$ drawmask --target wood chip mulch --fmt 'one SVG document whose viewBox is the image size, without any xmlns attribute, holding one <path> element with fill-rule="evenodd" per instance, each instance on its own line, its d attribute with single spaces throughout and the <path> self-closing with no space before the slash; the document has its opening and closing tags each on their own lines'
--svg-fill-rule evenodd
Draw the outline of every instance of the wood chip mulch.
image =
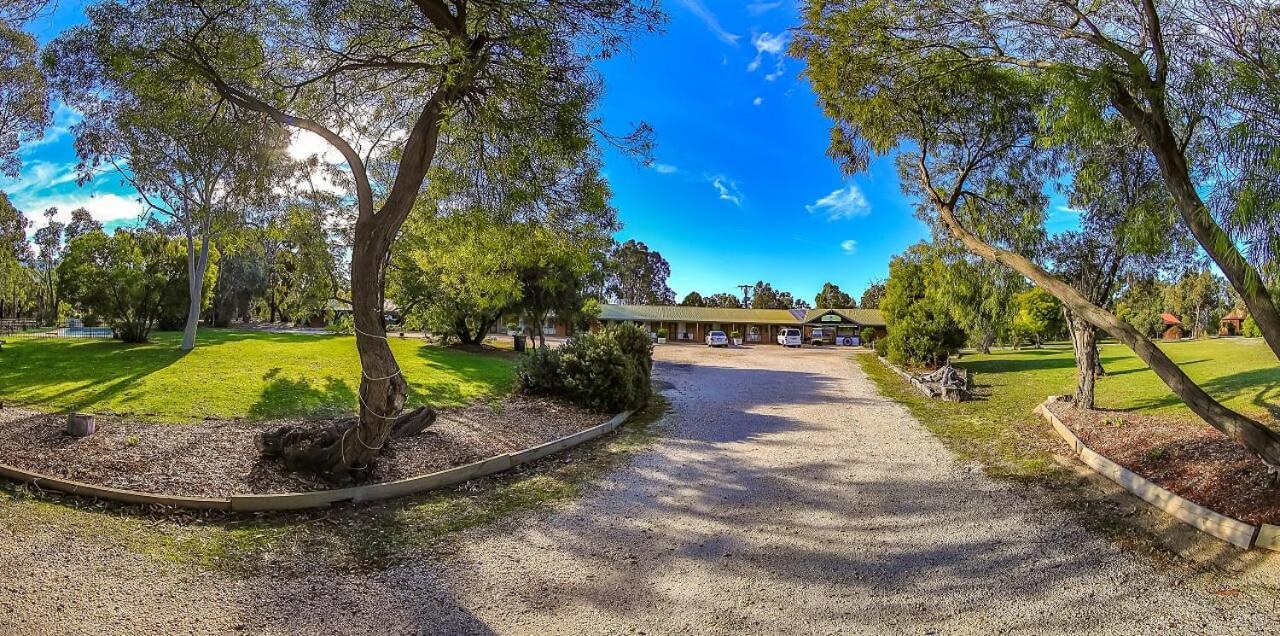
<svg viewBox="0 0 1280 636">
<path fill-rule="evenodd" d="M 297 420 L 279 420 L 264 422 L 209 420 L 186 424 L 145 423 L 120 417 L 98 417 L 95 435 L 76 439 L 65 434 L 66 417 L 18 408 L 0 407 L 0 463 L 31 471 L 93 484 L 170 495 L 218 497 L 235 494 L 299 492 L 339 487 L 308 476 L 286 471 L 281 463 L 260 458 L 253 437 L 263 429 Z M 541 444 L 604 422 L 609 417 L 553 401 L 518 397 L 495 403 L 478 403 L 462 408 L 441 410 L 437 422 L 420 436 L 393 441 L 380 458 L 369 484 L 418 476 Z"/>
<path fill-rule="evenodd" d="M 1055 403 L 1050 408 L 1089 448 L 1186 499 L 1228 516 L 1251 523 L 1280 524 L 1280 485 L 1271 478 L 1262 462 L 1240 445 L 1206 424 L 1173 420 L 1134 412 L 1077 409 L 1066 403 Z"/>
</svg>

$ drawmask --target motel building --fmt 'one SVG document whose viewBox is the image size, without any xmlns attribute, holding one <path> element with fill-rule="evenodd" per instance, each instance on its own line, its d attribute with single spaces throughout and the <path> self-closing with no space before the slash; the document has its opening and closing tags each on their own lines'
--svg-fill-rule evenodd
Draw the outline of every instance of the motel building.
<svg viewBox="0 0 1280 636">
<path fill-rule="evenodd" d="M 610 304 L 602 306 L 598 321 L 603 325 L 634 323 L 654 334 L 661 328 L 667 329 L 667 342 L 702 344 L 709 332 L 718 330 L 730 334 L 737 331 L 744 344 L 775 344 L 779 331 L 784 328 L 801 328 L 804 344 L 811 344 L 816 341 L 829 345 L 855 346 L 861 344 L 861 331 L 872 326 L 883 330 L 885 323 L 878 309 L 754 309 Z"/>
</svg>

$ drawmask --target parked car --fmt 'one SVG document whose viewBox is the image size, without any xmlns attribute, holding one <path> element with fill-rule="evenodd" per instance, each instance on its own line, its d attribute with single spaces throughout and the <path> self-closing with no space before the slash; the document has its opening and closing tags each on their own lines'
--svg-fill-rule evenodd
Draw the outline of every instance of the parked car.
<svg viewBox="0 0 1280 636">
<path fill-rule="evenodd" d="M 778 344 L 788 347 L 802 347 L 802 335 L 800 329 L 794 328 L 785 328 L 780 330 L 777 339 Z"/>
<path fill-rule="evenodd" d="M 730 344 L 726 333 L 718 330 L 709 332 L 706 337 L 706 345 L 712 347 L 726 347 Z"/>
</svg>

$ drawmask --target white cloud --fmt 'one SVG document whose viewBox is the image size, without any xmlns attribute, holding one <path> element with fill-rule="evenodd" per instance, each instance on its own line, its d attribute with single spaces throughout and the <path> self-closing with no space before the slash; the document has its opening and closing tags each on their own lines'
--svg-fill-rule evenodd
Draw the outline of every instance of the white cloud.
<svg viewBox="0 0 1280 636">
<path fill-rule="evenodd" d="M 786 47 L 788 36 L 785 32 L 775 35 L 765 32 L 753 37 L 752 42 L 757 52 L 755 57 L 747 66 L 748 72 L 754 72 L 759 69 L 763 62 L 765 55 L 778 56 L 776 72 L 765 77 L 771 81 L 781 74 L 784 62 L 781 56 Z"/>
<path fill-rule="evenodd" d="M 25 164 L 20 174 L 16 179 L 10 180 L 0 179 L 0 189 L 8 193 L 11 198 L 16 198 L 25 193 L 40 191 L 76 180 L 76 163 L 59 164 L 37 160 Z"/>
<path fill-rule="evenodd" d="M 840 243 L 840 247 L 843 252 L 847 254 L 855 254 L 857 251 L 857 244 L 856 240 L 851 239 L 847 239 Z"/>
<path fill-rule="evenodd" d="M 652 168 L 657 172 L 661 174 L 671 174 L 677 172 L 678 168 L 674 165 L 658 162 L 653 164 Z"/>
<path fill-rule="evenodd" d="M 753 99 L 752 104 L 755 106 L 760 106 L 763 102 L 763 98 L 758 96 L 757 97 Z"/>
<path fill-rule="evenodd" d="M 728 201 L 740 207 L 743 197 L 738 187 L 736 182 L 721 175 L 718 175 L 710 178 L 712 185 L 717 191 L 721 200 Z"/>
<path fill-rule="evenodd" d="M 751 16 L 758 16 L 777 8 L 781 6 L 783 2 L 754 2 L 746 5 L 747 13 Z"/>
<path fill-rule="evenodd" d="M 678 0 L 682 5 L 700 19 L 717 38 L 728 44 L 736 46 L 741 36 L 727 31 L 722 27 L 716 15 L 709 10 L 700 0 Z"/>
<path fill-rule="evenodd" d="M 79 191 L 68 193 L 30 198 L 16 197 L 13 201 L 16 207 L 23 210 L 33 223 L 33 229 L 47 224 L 42 212 L 51 207 L 59 208 L 55 220 L 67 223 L 70 219 L 72 210 L 83 207 L 88 210 L 93 218 L 104 224 L 115 221 L 139 219 L 144 211 L 144 205 L 135 198 L 113 193 L 92 194 L 88 192 Z"/>
<path fill-rule="evenodd" d="M 764 75 L 764 80 L 772 82 L 780 78 L 785 73 L 785 64 L 783 59 L 779 58 L 774 72 Z"/>
<path fill-rule="evenodd" d="M 339 151 L 317 134 L 305 130 L 295 130 L 288 149 L 292 158 L 296 160 L 302 160 L 318 154 L 322 161 L 332 164 L 344 164 L 345 160 Z"/>
<path fill-rule="evenodd" d="M 24 143 L 20 150 L 20 154 L 25 157 L 33 155 L 37 149 L 61 140 L 69 136 L 72 128 L 84 118 L 81 112 L 61 102 L 57 102 L 54 108 L 51 125 L 45 131 L 41 138 Z"/>
<path fill-rule="evenodd" d="M 850 183 L 845 187 L 832 192 L 813 203 L 805 206 L 810 215 L 820 213 L 825 215 L 828 221 L 834 221 L 864 216 L 870 213 L 870 205 L 863 194 L 856 184 Z"/>
</svg>

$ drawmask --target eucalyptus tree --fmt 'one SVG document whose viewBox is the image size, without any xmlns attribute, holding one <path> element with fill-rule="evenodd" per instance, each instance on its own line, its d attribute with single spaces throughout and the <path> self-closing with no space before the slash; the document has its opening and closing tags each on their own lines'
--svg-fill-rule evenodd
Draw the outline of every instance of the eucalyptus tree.
<svg viewBox="0 0 1280 636">
<path fill-rule="evenodd" d="M 243 0 L 115 1 L 99 3 L 88 11 L 92 30 L 114 40 L 124 56 L 173 69 L 175 85 L 196 84 L 218 92 L 224 107 L 263 114 L 279 125 L 314 133 L 338 153 L 350 174 L 355 215 L 351 261 L 351 286 L 356 342 L 362 369 L 359 424 L 350 429 L 293 437 L 290 447 L 306 457 L 297 461 L 337 477 L 361 475 L 387 441 L 394 419 L 403 410 L 408 388 L 387 342 L 382 308 L 386 267 L 394 241 L 418 199 L 438 150 L 474 127 L 496 126 L 546 131 L 588 128 L 596 122 L 582 119 L 582 102 L 593 103 L 599 87 L 589 68 L 594 58 L 618 51 L 633 30 L 655 27 L 660 17 L 655 1 L 643 0 Z M 475 163 L 502 160 L 486 150 Z"/>
<path fill-rule="evenodd" d="M 27 239 L 27 233 L 30 223 L 26 216 L 11 203 L 7 195 L 0 191 L 0 318 L 20 317 L 27 290 L 31 287 L 32 280 L 27 265 L 31 258 L 31 246 Z"/>
<path fill-rule="evenodd" d="M 1045 151 L 1041 117 L 1059 102 L 1053 77 L 1016 66 L 974 60 L 962 41 L 959 51 L 953 50 L 954 37 L 927 38 L 934 30 L 950 31 L 936 24 L 945 5 L 922 2 L 908 3 L 817 1 L 807 6 L 805 27 L 794 41 L 794 50 L 808 60 L 808 75 L 833 122 L 831 153 L 849 173 L 866 169 L 872 156 L 897 151 L 905 189 L 957 240 L 980 257 L 1012 268 L 1061 301 L 1068 310 L 1131 348 L 1200 417 L 1252 451 L 1271 467 L 1280 467 L 1280 435 L 1258 422 L 1223 406 L 1186 375 L 1168 356 L 1141 333 L 1016 249 L 1016 238 L 1027 228 L 1042 224 L 1046 202 L 1043 191 L 1061 157 Z M 957 10 L 958 19 L 966 24 L 966 11 L 981 12 L 963 1 Z M 1187 214 L 1179 205 L 1184 221 L 1205 221 L 1204 213 Z M 1169 172 L 1161 161 L 1162 176 L 1169 188 Z M 982 57 L 997 55 L 988 47 Z"/>
<path fill-rule="evenodd" d="M 857 304 L 851 295 L 842 291 L 839 286 L 829 282 L 825 282 L 821 290 L 815 298 L 814 305 L 818 309 L 841 308 L 856 308 Z"/>
<path fill-rule="evenodd" d="M 666 284 L 671 272 L 669 264 L 660 252 L 651 249 L 644 243 L 631 239 L 615 247 L 610 254 L 609 277 L 606 286 L 606 295 L 619 303 L 637 305 L 671 305 L 675 302 L 674 291 Z"/>
<path fill-rule="evenodd" d="M 202 284 L 209 269 L 211 250 L 218 236 L 243 223 L 245 211 L 268 200 L 287 167 L 284 136 L 260 114 L 236 113 L 222 105 L 216 91 L 190 80 L 182 81 L 180 64 L 134 57 L 126 42 L 117 41 L 116 33 L 91 25 L 70 30 L 54 42 L 45 56 L 53 70 L 55 88 L 62 99 L 84 113 L 84 119 L 75 128 L 82 180 L 87 181 L 103 168 L 113 169 L 138 192 L 150 216 L 186 240 L 189 302 L 181 349 L 193 350 L 204 296 Z"/>
<path fill-rule="evenodd" d="M 809 4 L 810 23 L 843 24 L 854 15 L 894 14 L 892 20 L 875 19 L 880 39 L 897 54 L 933 60 L 934 72 L 970 69 L 1019 69 L 1037 77 L 1048 93 L 1041 114 L 1056 139 L 1098 139 L 1106 135 L 1110 113 L 1118 114 L 1154 158 L 1182 222 L 1239 293 L 1274 353 L 1280 358 L 1280 311 L 1263 275 L 1275 253 L 1280 216 L 1275 194 L 1280 192 L 1280 128 L 1275 124 L 1280 114 L 1280 61 L 1275 44 L 1280 31 L 1279 10 L 1272 3 L 1239 0 L 1099 2 L 1081 3 L 1068 0 L 1015 0 L 993 3 L 982 0 L 813 0 Z"/>
<path fill-rule="evenodd" d="M 0 6 L 0 174 L 16 176 L 21 165 L 17 152 L 23 141 L 41 137 L 51 118 L 48 94 L 48 85 L 39 63 L 37 40 L 23 28 L 29 20 L 37 16 L 49 6 L 49 0 L 5 0 Z"/>
<path fill-rule="evenodd" d="M 1067 194 L 1067 203 L 1080 213 L 1080 229 L 1061 233 L 1050 241 L 1048 255 L 1054 273 L 1079 291 L 1089 302 L 1100 307 L 1110 307 L 1123 278 L 1129 274 L 1157 270 L 1181 247 L 1175 239 L 1177 220 L 1170 198 L 1161 181 L 1158 167 L 1148 151 L 1132 135 L 1113 123 L 1112 132 L 1102 142 L 1076 146 L 1070 150 L 1071 182 Z M 1076 404 L 1084 408 L 1094 408 L 1096 378 L 1103 372 L 1097 345 L 1097 327 L 1064 307 L 1077 365 Z"/>
</svg>

